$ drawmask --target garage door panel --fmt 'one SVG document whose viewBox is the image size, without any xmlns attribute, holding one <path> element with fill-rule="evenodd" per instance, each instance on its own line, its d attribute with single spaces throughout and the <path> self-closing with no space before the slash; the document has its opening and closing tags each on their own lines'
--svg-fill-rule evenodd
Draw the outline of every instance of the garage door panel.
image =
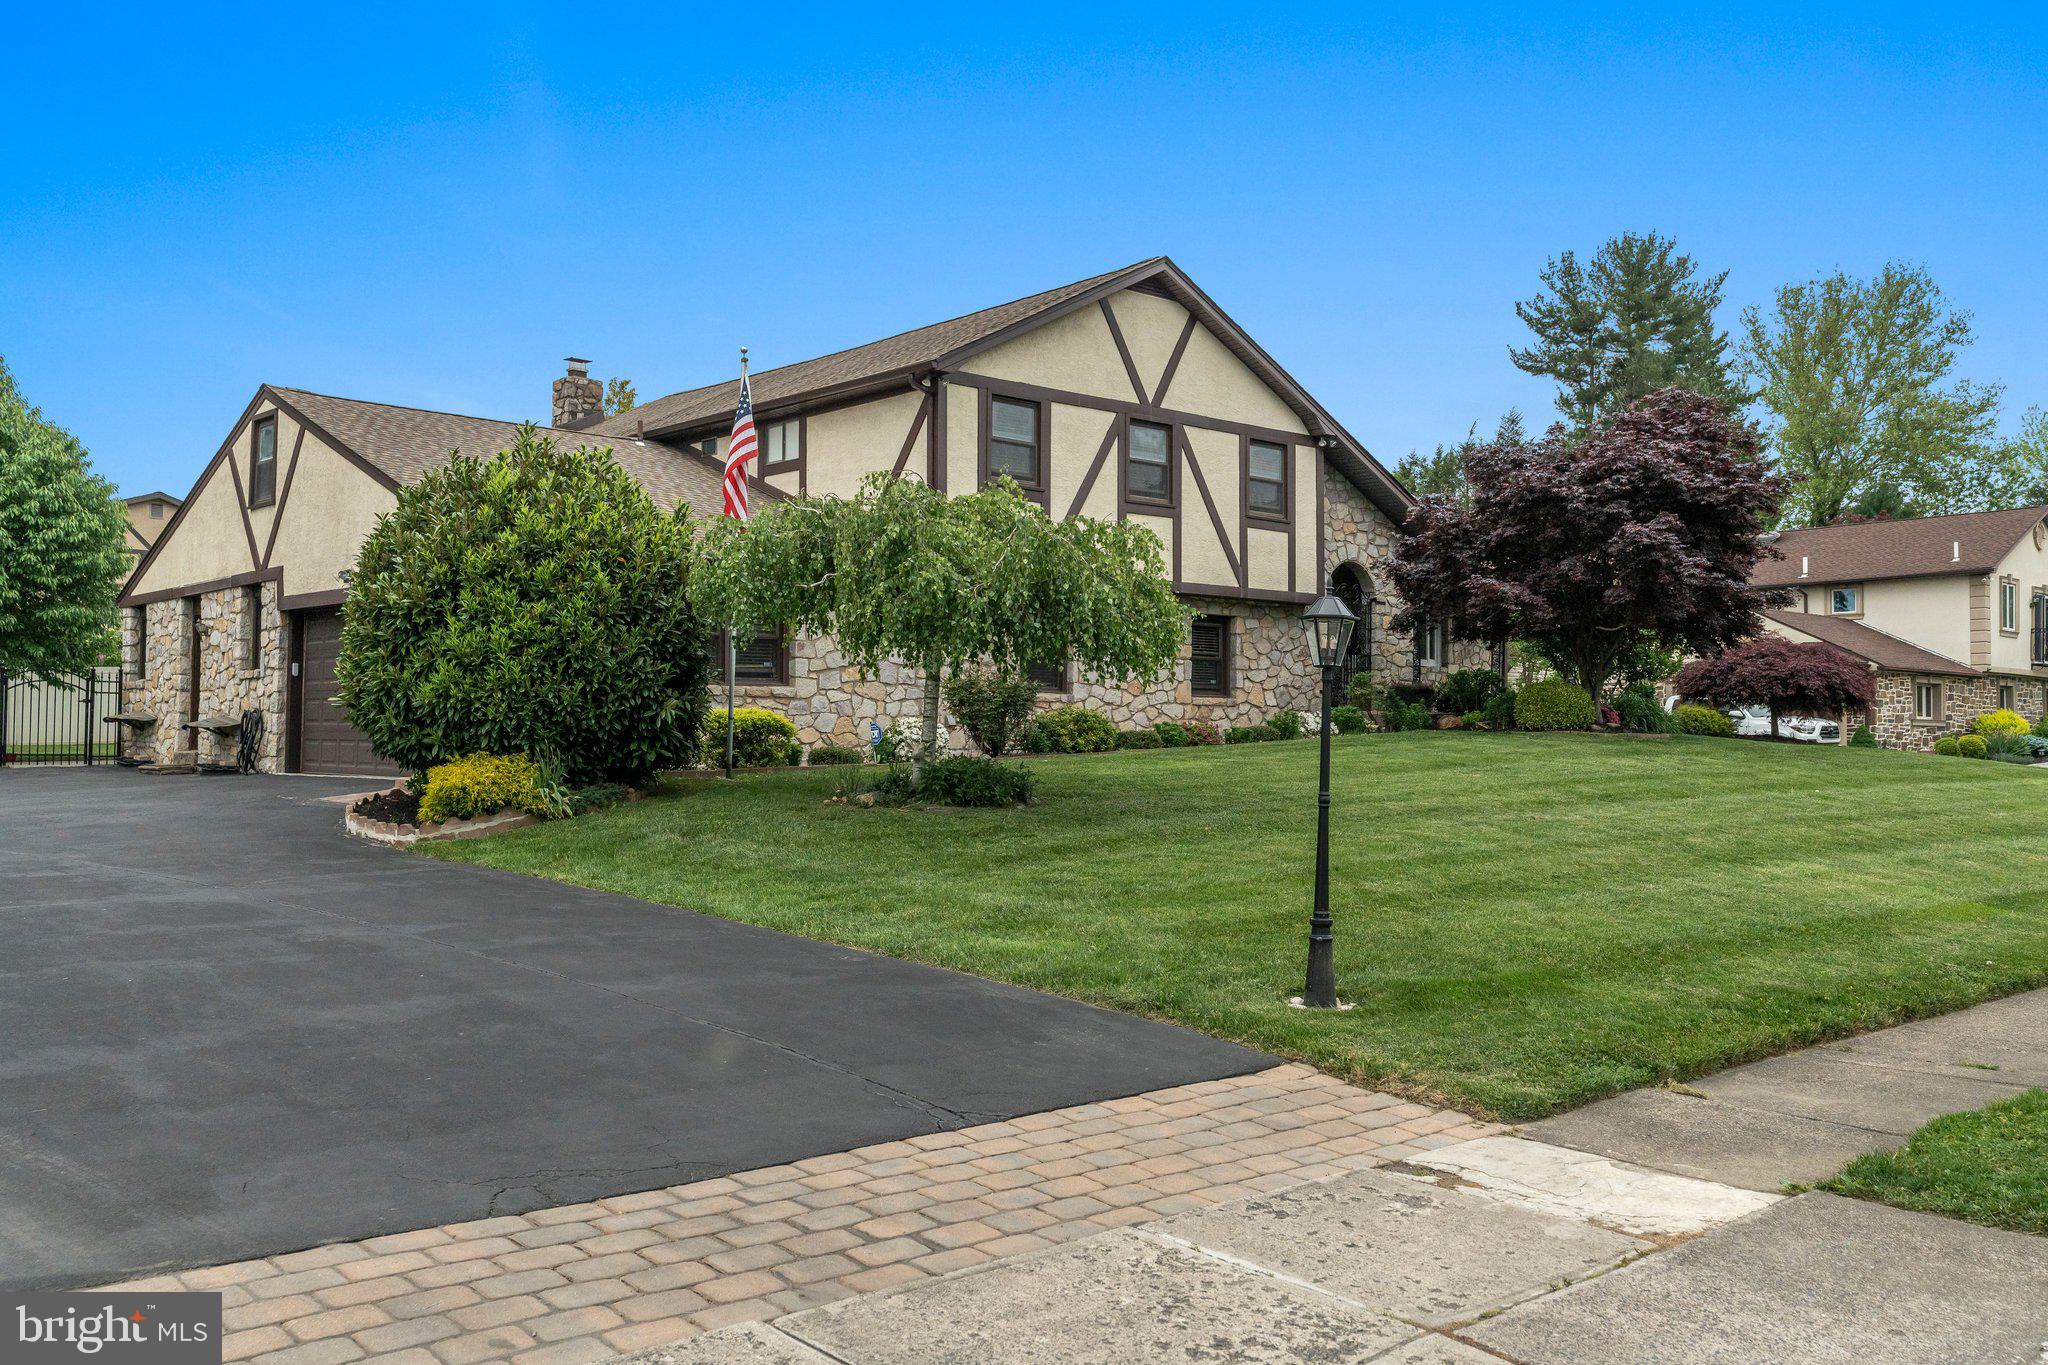
<svg viewBox="0 0 2048 1365">
<path fill-rule="evenodd" d="M 404 770 L 376 753 L 367 737 L 350 723 L 337 701 L 336 662 L 338 658 L 342 617 L 338 610 L 303 613 L 299 719 L 299 771 L 311 773 L 357 773 L 398 774 Z"/>
</svg>

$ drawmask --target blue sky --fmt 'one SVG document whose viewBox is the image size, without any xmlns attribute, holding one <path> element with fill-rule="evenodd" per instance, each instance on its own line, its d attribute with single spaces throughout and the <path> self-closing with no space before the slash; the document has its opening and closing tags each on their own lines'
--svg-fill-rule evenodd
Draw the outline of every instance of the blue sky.
<svg viewBox="0 0 2048 1365">
<path fill-rule="evenodd" d="M 548 386 L 568 353 L 635 380 L 643 398 L 727 376 L 743 340 L 763 366 L 802 359 L 1163 253 L 1172 256 L 1387 463 L 1515 407 L 1548 420 L 1550 389 L 1508 364 L 1514 313 L 1548 257 L 1628 229 L 1659 229 L 1729 280 L 1726 322 L 1784 282 L 1901 259 L 1924 264 L 1979 326 L 1967 373 L 2008 385 L 2007 426 L 2048 395 L 2048 38 L 2019 8 L 1524 6 L 1445 18 L 1399 9 L 1034 7 L 1024 11 L 727 6 L 682 18 L 559 4 L 310 11 L 38 6 L 7 20 L 17 58 L 0 90 L 0 350 L 34 403 L 78 434 L 124 491 L 186 490 L 260 382 L 504 418 L 545 417 Z"/>
</svg>

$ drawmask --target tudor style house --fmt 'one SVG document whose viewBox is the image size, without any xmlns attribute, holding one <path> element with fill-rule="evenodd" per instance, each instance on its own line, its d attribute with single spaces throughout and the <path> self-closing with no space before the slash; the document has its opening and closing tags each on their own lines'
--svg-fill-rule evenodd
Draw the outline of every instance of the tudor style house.
<svg viewBox="0 0 2048 1365">
<path fill-rule="evenodd" d="M 1415 640 L 1394 633 L 1384 562 L 1413 498 L 1344 428 L 1168 259 L 1160 259 L 752 377 L 761 452 L 753 482 L 757 506 L 789 494 L 847 495 L 878 470 L 962 491 L 1007 474 L 1056 519 L 1080 515 L 1133 520 L 1161 536 L 1174 585 L 1194 614 L 1185 653 L 1173 676 L 1155 685 L 1093 683 L 1054 663 L 1036 674 L 1047 704 L 1082 703 L 1127 726 L 1195 717 L 1230 726 L 1319 705 L 1298 611 L 1328 587 L 1364 614 L 1348 665 L 1385 683 L 1434 681 L 1452 666 L 1484 666 L 1484 651 L 1462 645 L 1452 660 L 1434 627 Z M 262 767 L 314 772 L 389 771 L 334 703 L 334 669 L 348 565 L 398 490 L 458 453 L 486 457 L 512 442 L 517 425 L 262 385 L 129 583 L 123 596 L 127 707 L 155 717 L 130 743 L 157 758 L 225 745 L 216 717 L 263 715 Z M 673 394 L 607 418 L 586 361 L 574 360 L 554 386 L 549 436 L 580 447 L 606 446 L 661 505 L 717 513 L 722 455 L 737 399 L 737 379 Z M 804 744 L 865 742 L 872 724 L 917 714 L 922 679 L 905 666 L 862 677 L 829 640 L 776 633 L 740 643 L 743 698 L 791 717 Z"/>
<path fill-rule="evenodd" d="M 1790 606 L 1766 612 L 1766 629 L 1795 640 L 1825 642 L 1863 660 L 1877 676 L 1876 699 L 1865 720 L 1883 744 L 1924 750 L 1942 735 L 1967 730 L 1978 715 L 2003 706 L 2037 722 L 2048 705 L 2048 506 L 1787 531 L 1771 539 L 1778 556 L 1760 561 L 1752 583 L 1791 593 Z"/>
</svg>

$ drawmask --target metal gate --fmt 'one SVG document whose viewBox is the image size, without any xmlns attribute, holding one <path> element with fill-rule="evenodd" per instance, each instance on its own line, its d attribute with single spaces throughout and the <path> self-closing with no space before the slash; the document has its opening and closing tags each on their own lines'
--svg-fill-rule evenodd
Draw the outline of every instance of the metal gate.
<svg viewBox="0 0 2048 1365">
<path fill-rule="evenodd" d="M 117 667 L 101 667 L 86 676 L 49 680 L 0 672 L 0 765 L 112 763 L 118 752 L 120 726 L 107 718 L 121 712 L 121 673 Z"/>
</svg>

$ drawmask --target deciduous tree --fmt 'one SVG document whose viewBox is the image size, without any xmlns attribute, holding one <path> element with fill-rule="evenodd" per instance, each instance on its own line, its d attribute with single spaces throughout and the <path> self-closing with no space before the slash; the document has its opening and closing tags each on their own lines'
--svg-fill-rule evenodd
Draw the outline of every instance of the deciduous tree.
<svg viewBox="0 0 2048 1365">
<path fill-rule="evenodd" d="M 5 363 L 0 361 L 0 672 L 56 678 L 88 671 L 104 657 L 115 619 L 114 604 L 129 563 L 123 552 L 126 513 L 111 484 L 93 473 L 83 445 L 26 403 Z"/>
<path fill-rule="evenodd" d="M 1865 665 L 1826 643 L 1797 643 L 1773 634 L 1764 634 L 1684 666 L 1672 681 L 1675 692 L 1687 699 L 1725 708 L 1759 703 L 1771 709 L 1773 738 L 1781 715 L 1839 716 L 1845 711 L 1870 705 L 1874 692 L 1873 678 Z"/>
<path fill-rule="evenodd" d="M 1672 388 L 1638 401 L 1574 441 L 1558 433 L 1527 446 L 1488 446 L 1471 455 L 1471 505 L 1428 499 L 1412 513 L 1399 539 L 1390 574 L 1405 603 L 1396 628 L 1412 630 L 1424 619 L 1450 621 L 1454 635 L 1481 641 L 1517 639 L 1536 645 L 1564 676 L 1597 698 L 1616 673 L 1648 646 L 1696 653 L 1721 649 L 1756 632 L 1761 602 L 1747 581 L 1764 548 L 1757 536 L 1775 517 L 1784 486 L 1762 460 L 1756 432 L 1711 397 Z"/>
<path fill-rule="evenodd" d="M 623 377 L 614 377 L 607 381 L 602 402 L 603 412 L 607 417 L 619 415 L 637 405 L 637 396 L 633 381 Z"/>
<path fill-rule="evenodd" d="M 1510 348 L 1511 361 L 1524 371 L 1558 381 L 1557 407 L 1572 427 L 1583 432 L 1599 418 L 1649 394 L 1674 385 L 1713 396 L 1743 397 L 1729 372 L 1727 335 L 1714 327 L 1726 273 L 1708 276 L 1666 236 L 1629 232 L 1602 244 L 1586 266 L 1569 250 L 1548 263 L 1540 276 L 1545 290 L 1516 306 L 1517 315 L 1535 335 L 1530 347 Z"/>
<path fill-rule="evenodd" d="M 1442 496 L 1460 502 L 1469 501 L 1469 485 L 1465 465 L 1471 453 L 1486 444 L 1479 438 L 1475 422 L 1464 439 L 1452 445 L 1439 443 L 1431 455 L 1412 452 L 1398 463 L 1395 473 L 1409 491 L 1420 497 Z M 1520 445 L 1527 439 L 1519 411 L 1511 409 L 1501 420 L 1491 443 L 1495 445 Z"/>
<path fill-rule="evenodd" d="M 1178 658 L 1186 633 L 1186 613 L 1170 589 L 1158 537 L 1138 526 L 1079 517 L 1054 522 L 1006 479 L 972 494 L 949 498 L 921 482 L 871 475 L 851 499 L 800 497 L 774 502 L 745 524 L 720 518 L 700 538 L 693 594 L 706 619 L 731 622 L 742 632 L 776 627 L 831 634 L 852 662 L 870 674 L 894 657 L 923 670 L 926 756 L 936 752 L 940 683 L 948 671 L 983 662 L 1012 673 L 1041 662 L 1071 659 L 1086 676 L 1105 681 L 1157 678 Z"/>
<path fill-rule="evenodd" d="M 1954 377 L 1960 353 L 1973 340 L 1970 315 L 1951 306 L 1926 271 L 1892 263 L 1867 282 L 1842 273 L 1780 289 L 1769 311 L 1753 307 L 1743 313 L 1740 363 L 1767 414 L 1767 433 L 1780 468 L 1794 483 L 1784 514 L 1793 524 L 1828 525 L 1865 492 L 1887 483 L 1896 487 L 1902 501 L 1920 514 L 1967 510 L 1983 505 L 1985 481 L 1972 473 L 1991 455 L 2001 389 Z"/>
</svg>

